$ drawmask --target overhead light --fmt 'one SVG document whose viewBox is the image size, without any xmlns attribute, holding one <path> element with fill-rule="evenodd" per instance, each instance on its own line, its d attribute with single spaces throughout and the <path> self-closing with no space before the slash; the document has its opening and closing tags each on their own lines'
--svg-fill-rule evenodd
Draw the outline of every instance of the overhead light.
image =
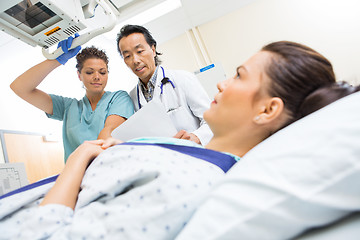
<svg viewBox="0 0 360 240">
<path fill-rule="evenodd" d="M 160 17 L 176 9 L 181 7 L 182 5 L 180 0 L 167 0 L 163 2 L 136 15 L 121 23 L 123 25 L 130 24 L 143 25 Z"/>
<path fill-rule="evenodd" d="M 128 19 L 117 24 L 123 26 L 127 24 L 142 25 L 143 25 L 156 19 L 182 6 L 181 1 L 182 0 L 166 0 L 154 6 Z M 117 34 L 119 29 L 116 28 L 111 31 L 103 35 L 109 39 L 113 39 Z"/>
</svg>

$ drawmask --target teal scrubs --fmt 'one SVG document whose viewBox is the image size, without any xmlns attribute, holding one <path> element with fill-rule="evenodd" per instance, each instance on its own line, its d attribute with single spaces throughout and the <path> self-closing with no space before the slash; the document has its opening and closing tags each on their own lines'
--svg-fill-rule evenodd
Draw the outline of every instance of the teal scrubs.
<svg viewBox="0 0 360 240">
<path fill-rule="evenodd" d="M 63 134 L 64 156 L 66 161 L 69 155 L 82 143 L 86 140 L 96 140 L 100 132 L 104 127 L 106 118 L 111 115 L 117 115 L 127 119 L 134 113 L 134 109 L 132 101 L 130 97 L 126 91 L 120 91 L 113 92 L 105 92 L 104 94 L 98 103 L 94 112 L 87 97 L 85 96 L 80 100 L 73 98 L 69 98 L 56 95 L 50 94 L 53 104 L 53 115 L 45 114 L 50 118 L 63 121 Z"/>
</svg>

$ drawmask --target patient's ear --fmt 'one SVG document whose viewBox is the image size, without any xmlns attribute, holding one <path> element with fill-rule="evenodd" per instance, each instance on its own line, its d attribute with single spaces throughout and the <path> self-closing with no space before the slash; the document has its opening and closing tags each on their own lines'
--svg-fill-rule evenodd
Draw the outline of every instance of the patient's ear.
<svg viewBox="0 0 360 240">
<path fill-rule="evenodd" d="M 278 97 L 273 97 L 264 102 L 259 113 L 255 116 L 254 121 L 258 124 L 265 124 L 273 121 L 278 119 L 284 109 L 284 102 Z"/>
<path fill-rule="evenodd" d="M 77 74 L 80 81 L 82 81 L 80 76 L 80 72 L 78 71 L 77 70 Z"/>
</svg>

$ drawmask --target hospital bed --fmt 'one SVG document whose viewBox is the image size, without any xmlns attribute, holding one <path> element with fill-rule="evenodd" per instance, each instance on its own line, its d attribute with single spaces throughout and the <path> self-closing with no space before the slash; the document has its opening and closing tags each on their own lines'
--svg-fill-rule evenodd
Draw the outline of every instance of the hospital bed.
<svg viewBox="0 0 360 240">
<path fill-rule="evenodd" d="M 360 190 L 357 183 L 360 179 L 360 110 L 360 93 L 355 93 L 328 106 L 281 130 L 254 148 L 247 154 L 227 172 L 224 178 L 220 179 L 200 205 L 186 226 L 179 234 L 177 239 L 294 239 L 301 240 L 344 239 L 357 239 L 360 234 Z M 271 212 L 263 206 L 271 202 L 280 195 L 294 195 L 301 202 L 293 206 L 289 205 L 285 206 L 280 205 L 273 215 L 266 213 Z M 307 190 L 318 184 L 315 180 L 327 182 L 326 195 L 309 196 Z M 333 177 L 345 167 L 349 167 L 350 175 L 342 175 L 344 180 L 332 187 L 335 181 L 328 182 L 326 174 Z M 240 218 L 255 212 L 263 214 L 256 218 L 251 222 Z M 234 228 L 229 227 L 229 223 L 244 221 Z M 53 176 L 47 184 L 55 181 Z M 249 233 L 246 229 L 251 229 L 250 236 Z"/>
<path fill-rule="evenodd" d="M 355 212 L 327 226 L 316 228 L 310 230 L 298 237 L 296 237 L 296 240 L 334 240 L 341 239 L 354 240 L 359 238 L 360 234 L 360 212 Z"/>
</svg>

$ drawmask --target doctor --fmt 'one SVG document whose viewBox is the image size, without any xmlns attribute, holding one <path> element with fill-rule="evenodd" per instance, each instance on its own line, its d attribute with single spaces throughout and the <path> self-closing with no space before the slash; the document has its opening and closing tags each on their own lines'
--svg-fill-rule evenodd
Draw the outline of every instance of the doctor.
<svg viewBox="0 0 360 240">
<path fill-rule="evenodd" d="M 203 118 L 203 114 L 210 106 L 211 101 L 194 74 L 185 71 L 173 70 L 169 70 L 161 66 L 158 57 L 161 54 L 156 51 L 156 42 L 147 29 L 141 26 L 135 25 L 125 25 L 120 31 L 117 37 L 117 42 L 118 50 L 127 66 L 138 76 L 139 81 L 135 88 L 130 92 L 130 96 L 134 104 L 136 111 L 153 99 L 159 98 L 173 122 L 179 132 L 173 137 L 177 138 L 190 140 L 203 145 L 207 144 L 213 135 L 210 129 Z"/>
</svg>

